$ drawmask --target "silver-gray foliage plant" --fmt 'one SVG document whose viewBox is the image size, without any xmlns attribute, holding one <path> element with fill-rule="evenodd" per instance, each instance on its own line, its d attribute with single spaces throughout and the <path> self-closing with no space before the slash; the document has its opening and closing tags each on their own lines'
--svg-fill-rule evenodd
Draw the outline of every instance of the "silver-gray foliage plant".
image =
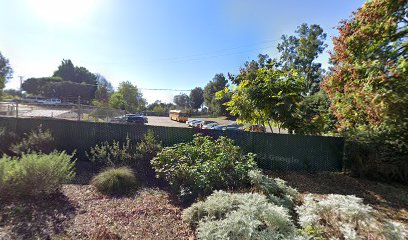
<svg viewBox="0 0 408 240">
<path fill-rule="evenodd" d="M 197 202 L 183 212 L 183 220 L 193 225 L 197 226 L 197 237 L 200 239 L 294 239 L 296 237 L 296 229 L 286 208 L 270 203 L 265 196 L 257 193 L 229 193 L 222 191 L 216 191 L 203 202 Z"/>
</svg>

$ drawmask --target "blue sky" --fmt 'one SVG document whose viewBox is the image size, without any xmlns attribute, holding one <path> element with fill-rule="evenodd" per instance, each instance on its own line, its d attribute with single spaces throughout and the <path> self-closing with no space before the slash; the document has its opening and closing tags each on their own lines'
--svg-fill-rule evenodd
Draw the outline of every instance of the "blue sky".
<svg viewBox="0 0 408 240">
<path fill-rule="evenodd" d="M 162 89 L 191 89 L 197 86 L 204 87 L 216 73 L 237 73 L 239 68 L 245 61 L 253 59 L 260 53 L 266 53 L 273 57 L 277 56 L 276 46 L 282 34 L 292 34 L 300 23 L 320 24 L 328 35 L 327 43 L 331 49 L 331 37 L 337 34 L 335 27 L 340 20 L 348 18 L 352 12 L 363 4 L 364 0 L 297 0 L 274 1 L 270 0 L 208 0 L 204 1 L 192 0 L 149 0 L 143 1 L 133 0 L 0 0 L 1 11 L 0 18 L 0 52 L 9 59 L 14 71 L 14 78 L 9 81 L 6 88 L 19 88 L 18 76 L 31 77 L 50 76 L 63 59 L 71 59 L 75 65 L 84 66 L 92 72 L 103 74 L 116 88 L 121 81 L 129 81 L 143 89 L 157 88 Z M 157 99 L 169 103 L 178 91 L 160 91 L 142 90 L 149 103 Z M 328 55 L 326 52 L 318 59 L 327 68 Z"/>
</svg>

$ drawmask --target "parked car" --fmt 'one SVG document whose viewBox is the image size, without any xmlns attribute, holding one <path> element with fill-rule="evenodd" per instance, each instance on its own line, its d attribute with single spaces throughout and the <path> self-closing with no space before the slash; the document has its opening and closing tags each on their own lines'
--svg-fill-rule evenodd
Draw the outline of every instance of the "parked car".
<svg viewBox="0 0 408 240">
<path fill-rule="evenodd" d="M 243 130 L 244 126 L 243 124 L 239 124 L 234 121 L 235 122 L 232 122 L 226 126 L 226 130 Z"/>
<path fill-rule="evenodd" d="M 191 123 L 195 121 L 199 121 L 196 119 L 190 119 L 186 121 L 186 124 L 190 126 Z"/>
<path fill-rule="evenodd" d="M 141 123 L 143 124 L 147 122 L 147 118 L 144 117 L 144 116 L 133 114 L 127 114 L 125 118 L 127 123 Z"/>
<path fill-rule="evenodd" d="M 191 127 L 193 127 L 193 124 L 202 120 L 192 120 L 190 121 L 189 121 L 188 125 Z"/>
<path fill-rule="evenodd" d="M 226 130 L 226 127 L 228 126 L 224 125 L 218 125 L 214 126 L 210 129 L 217 130 Z"/>
<path fill-rule="evenodd" d="M 198 121 L 194 121 L 191 125 L 193 127 L 200 127 L 198 126 L 204 122 L 205 121 L 201 120 L 196 120 Z"/>
<path fill-rule="evenodd" d="M 217 122 L 212 122 L 214 123 L 210 123 L 202 126 L 201 128 L 204 129 L 211 129 L 211 128 L 216 126 L 219 125 Z"/>
<path fill-rule="evenodd" d="M 50 99 L 40 100 L 36 101 L 39 103 L 46 104 L 51 104 L 49 105 L 56 104 L 61 104 L 61 99 L 56 98 L 52 98 Z"/>
<path fill-rule="evenodd" d="M 203 126 L 213 123 L 217 123 L 214 121 L 208 120 L 205 120 L 201 121 L 197 124 L 195 124 L 195 127 L 199 128 L 203 128 Z"/>
</svg>

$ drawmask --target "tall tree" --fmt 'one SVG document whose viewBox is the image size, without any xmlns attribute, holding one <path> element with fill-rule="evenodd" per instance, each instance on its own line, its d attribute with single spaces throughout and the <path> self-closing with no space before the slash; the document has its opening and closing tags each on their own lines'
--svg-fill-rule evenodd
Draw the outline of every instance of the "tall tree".
<svg viewBox="0 0 408 240">
<path fill-rule="evenodd" d="M 95 100 L 101 104 L 105 104 L 108 103 L 110 96 L 114 91 L 112 84 L 103 76 L 100 74 L 96 74 L 97 78 L 97 88 L 95 92 Z"/>
<path fill-rule="evenodd" d="M 294 69 L 300 74 L 305 77 L 305 95 L 310 95 L 318 91 L 319 91 L 319 85 L 323 77 L 323 71 L 320 63 L 315 62 L 316 59 L 323 51 L 327 46 L 324 42 L 327 35 L 319 25 L 308 25 L 304 23 L 295 30 L 296 35 L 290 36 L 282 35 L 282 42 L 278 44 L 278 50 L 280 53 L 279 63 L 284 70 L 289 70 Z"/>
<path fill-rule="evenodd" d="M 70 59 L 66 60 L 64 59 L 61 63 L 61 65 L 57 67 L 59 68 L 54 72 L 53 76 L 56 77 L 60 77 L 65 81 L 69 81 L 79 83 L 84 83 L 94 85 L 98 84 L 97 83 L 97 77 L 96 75 L 92 73 L 84 67 L 74 66 L 74 65 Z"/>
<path fill-rule="evenodd" d="M 71 60 L 68 59 L 68 60 L 63 59 L 61 63 L 61 65 L 59 65 L 57 70 L 54 72 L 53 76 L 55 77 L 59 77 L 64 80 L 67 81 L 75 81 L 75 75 L 76 75 L 75 71 L 75 67 Z"/>
<path fill-rule="evenodd" d="M 225 106 L 223 104 L 228 101 L 231 100 L 226 97 L 225 95 L 224 98 L 216 98 L 216 92 L 224 90 L 224 88 L 228 87 L 228 81 L 222 73 L 220 73 L 215 75 L 213 79 L 205 86 L 203 94 L 204 98 L 204 102 L 207 107 L 208 107 L 210 112 L 217 115 L 226 115 L 227 113 Z"/>
<path fill-rule="evenodd" d="M 408 0 L 373 0 L 367 2 L 353 14 L 352 18 L 341 22 L 338 37 L 333 38 L 334 52 L 330 55 L 330 60 L 333 65 L 323 84 L 323 88 L 327 93 L 332 104 L 331 108 L 337 119 L 339 132 L 351 133 L 349 136 L 363 136 L 364 141 L 370 142 L 378 152 L 375 156 L 385 161 L 399 159 L 398 172 L 402 173 L 399 178 L 408 181 L 408 165 L 406 160 L 408 155 L 408 60 Z M 405 168 L 405 174 L 401 171 Z M 374 156 L 366 157 L 365 160 Z"/>
<path fill-rule="evenodd" d="M 3 89 L 4 89 L 6 81 L 12 77 L 13 71 L 9 63 L 9 60 L 3 56 L 1 52 L 0 53 L 0 97 Z"/>
<path fill-rule="evenodd" d="M 175 104 L 179 107 L 183 109 L 187 109 L 190 108 L 190 99 L 188 95 L 184 93 L 179 93 L 181 94 L 175 95 L 173 100 Z"/>
<path fill-rule="evenodd" d="M 201 108 L 202 105 L 204 101 L 204 97 L 203 93 L 204 93 L 203 89 L 201 87 L 197 87 L 193 89 L 192 89 L 189 96 L 191 104 L 191 107 L 196 110 L 200 108 Z"/>
<path fill-rule="evenodd" d="M 119 86 L 118 91 L 112 94 L 110 98 L 109 103 L 113 108 L 116 108 L 124 110 L 127 112 L 132 113 L 138 112 L 144 110 L 146 105 L 146 101 L 143 97 L 143 95 L 136 85 L 134 85 L 128 81 L 124 82 L 121 82 Z"/>
</svg>

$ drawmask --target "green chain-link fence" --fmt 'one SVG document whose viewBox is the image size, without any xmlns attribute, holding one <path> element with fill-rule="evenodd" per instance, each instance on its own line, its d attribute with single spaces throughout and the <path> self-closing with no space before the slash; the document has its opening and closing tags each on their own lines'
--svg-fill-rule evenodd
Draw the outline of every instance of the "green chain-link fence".
<svg viewBox="0 0 408 240">
<path fill-rule="evenodd" d="M 55 139 L 56 146 L 61 150 L 73 151 L 75 148 L 80 156 L 91 147 L 100 142 L 113 140 L 124 141 L 128 136 L 133 142 L 141 139 L 146 132 L 151 129 L 164 146 L 170 146 L 177 143 L 192 141 L 194 134 L 199 133 L 209 135 L 215 138 L 221 136 L 225 136 L 232 139 L 246 152 L 252 152 L 257 154 L 258 165 L 264 169 L 323 171 L 337 171 L 342 169 L 344 139 L 336 137 L 308 136 L 282 134 L 260 133 L 237 131 L 199 130 L 199 129 L 153 126 L 109 123 L 82 122 L 56 119 L 40 119 L 0 117 L 0 127 L 5 127 L 8 131 L 12 131 L 19 135 L 22 135 L 42 125 L 42 128 L 51 130 Z"/>
</svg>

